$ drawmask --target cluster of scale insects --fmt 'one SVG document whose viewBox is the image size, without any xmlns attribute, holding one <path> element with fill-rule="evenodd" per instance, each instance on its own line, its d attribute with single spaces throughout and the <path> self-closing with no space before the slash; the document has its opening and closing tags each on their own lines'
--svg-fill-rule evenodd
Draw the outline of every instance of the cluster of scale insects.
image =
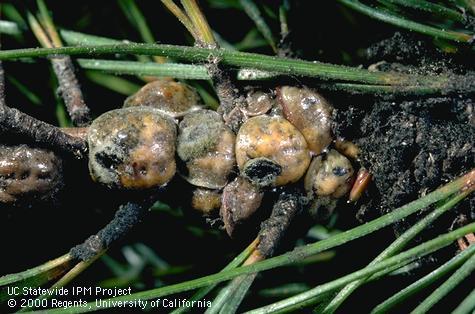
<svg viewBox="0 0 475 314">
<path fill-rule="evenodd" d="M 361 170 L 357 179 L 351 160 L 357 158 L 358 149 L 353 143 L 334 139 L 332 135 L 332 106 L 316 91 L 306 87 L 281 86 L 270 92 L 255 90 L 248 93 L 245 106 L 240 110 L 244 119 L 236 133 L 229 127 L 217 111 L 204 109 L 196 91 L 187 84 L 164 79 L 148 83 L 133 95 L 126 99 L 122 108 L 106 112 L 94 120 L 87 130 L 90 175 L 94 181 L 113 189 L 138 190 L 152 190 L 165 186 L 177 173 L 193 186 L 192 207 L 207 216 L 219 214 L 227 233 L 232 237 L 236 226 L 244 222 L 259 209 L 265 192 L 278 190 L 302 181 L 310 208 L 315 212 L 323 207 L 327 210 L 334 208 L 336 201 L 348 195 L 350 200 L 357 200 L 368 181 L 368 173 Z M 49 200 L 62 188 L 61 160 L 51 151 L 20 145 L 0 148 L 0 201 L 6 204 L 14 204 L 28 200 Z"/>
</svg>

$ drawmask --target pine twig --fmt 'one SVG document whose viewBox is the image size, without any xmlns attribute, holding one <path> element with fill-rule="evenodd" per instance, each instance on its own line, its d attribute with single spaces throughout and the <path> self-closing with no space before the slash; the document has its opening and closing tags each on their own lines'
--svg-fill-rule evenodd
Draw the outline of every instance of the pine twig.
<svg viewBox="0 0 475 314">
<path fill-rule="evenodd" d="M 371 267 L 367 267 L 348 275 L 342 277 L 319 286 L 303 294 L 298 295 L 294 298 L 284 300 L 285 302 L 272 306 L 272 310 L 276 311 L 295 303 L 294 301 L 303 302 L 310 299 L 316 294 L 322 294 L 339 288 L 351 282 L 377 273 L 393 267 L 400 267 L 415 260 L 453 243 L 456 239 L 465 234 L 475 231 L 475 222 L 466 226 L 440 236 L 381 262 Z M 112 307 L 114 303 L 109 301 L 123 301 L 137 299 L 147 300 L 154 299 L 164 296 L 189 290 L 215 283 L 231 279 L 240 275 L 253 273 L 265 269 L 261 266 L 273 264 L 270 259 L 261 262 L 220 273 L 168 286 L 130 294 L 125 296 L 119 296 L 105 300 L 107 301 L 102 309 Z M 94 302 L 88 303 L 86 307 L 72 307 L 65 309 L 58 308 L 50 310 L 50 313 L 81 313 L 96 310 L 98 309 Z M 298 256 L 291 260 L 294 262 L 308 256 L 306 253 L 299 252 Z M 269 313 L 270 308 L 263 308 L 252 311 L 252 313 Z M 274 261 L 280 257 L 273 257 Z"/>
<path fill-rule="evenodd" d="M 85 104 L 82 92 L 80 88 L 79 83 L 74 72 L 74 66 L 70 57 L 68 56 L 57 57 L 51 58 L 53 69 L 58 79 L 59 87 L 58 89 L 65 103 L 68 112 L 74 125 L 79 126 L 83 126 L 88 125 L 91 119 L 89 109 Z"/>
<path fill-rule="evenodd" d="M 139 223 L 149 207 L 151 200 L 147 200 L 142 203 L 134 202 L 129 202 L 121 206 L 117 211 L 113 219 L 102 229 L 97 233 L 91 236 L 83 243 L 72 248 L 70 252 L 71 255 L 78 260 L 87 262 L 95 258 L 109 248 L 111 244 L 121 238 Z"/>
<path fill-rule="evenodd" d="M 213 83 L 215 90 L 220 102 L 218 112 L 223 115 L 224 120 L 228 126 L 236 132 L 242 122 L 242 113 L 235 109 L 241 107 L 245 100 L 240 96 L 229 72 L 220 65 L 221 59 L 218 55 L 212 53 L 207 56 L 205 64 L 206 69 Z M 212 51 L 218 51 L 219 47 L 216 41 L 209 25 L 196 0 L 181 0 L 184 11 L 180 8 L 171 0 L 161 0 L 165 5 L 179 20 L 187 29 L 194 38 L 196 47 L 208 49 Z"/>
<path fill-rule="evenodd" d="M 84 158 L 87 150 L 86 142 L 78 138 L 69 135 L 63 132 L 57 127 L 36 119 L 14 108 L 13 109 L 5 105 L 0 106 L 0 133 L 14 134 L 26 136 L 36 142 L 47 146 L 54 149 L 58 149 L 68 153 L 72 153 L 78 159 Z"/>
<path fill-rule="evenodd" d="M 74 66 L 71 57 L 66 55 L 50 57 L 51 64 L 58 80 L 59 85 L 58 90 L 62 97 L 66 106 L 68 112 L 74 125 L 79 126 L 84 126 L 90 123 L 90 111 L 86 104 L 78 81 L 74 72 Z M 59 48 L 63 46 L 59 35 L 47 10 L 46 6 L 42 0 L 38 0 L 38 7 L 40 8 L 41 18 L 39 22 L 31 13 L 28 13 L 28 21 L 33 32 L 43 47 L 48 48 Z"/>
<path fill-rule="evenodd" d="M 274 205 L 270 217 L 261 224 L 261 229 L 257 238 L 259 243 L 252 253 L 243 264 L 243 266 L 251 265 L 272 256 L 294 217 L 300 212 L 306 201 L 298 194 L 293 191 L 282 193 L 277 201 Z M 253 273 L 234 278 L 226 287 L 222 289 L 214 300 L 212 305 L 206 312 L 206 314 L 223 313 L 234 313 L 237 309 L 242 301 L 258 273 Z"/>
<path fill-rule="evenodd" d="M 51 147 L 57 147 L 64 151 L 71 152 L 78 158 L 82 158 L 86 150 L 86 145 L 84 140 L 77 139 L 66 134 L 57 128 L 23 113 L 16 109 L 8 107 L 5 102 L 5 86 L 3 65 L 0 60 L 0 133 L 9 133 L 25 135 L 39 143 L 45 144 Z"/>
<path fill-rule="evenodd" d="M 71 249 L 68 255 L 79 262 L 65 274 L 54 284 L 49 289 L 59 288 L 68 284 L 95 262 L 99 258 L 103 255 L 114 242 L 120 239 L 139 223 L 149 207 L 153 204 L 154 197 L 148 197 L 145 201 L 137 202 L 129 202 L 119 207 L 113 219 L 103 228 L 100 231 L 86 239 L 83 243 L 76 246 Z M 43 299 L 48 298 L 52 295 L 44 294 L 37 299 Z"/>
<path fill-rule="evenodd" d="M 242 122 L 242 115 L 239 110 L 234 110 L 242 105 L 243 100 L 240 96 L 233 80 L 229 72 L 224 67 L 220 65 L 221 60 L 218 56 L 210 55 L 207 59 L 205 66 L 214 86 L 217 95 L 220 102 L 218 112 L 222 114 L 227 125 L 231 127 L 234 131 L 238 130 L 239 126 Z M 219 49 L 219 46 L 204 15 L 195 0 L 180 0 L 196 31 L 198 38 L 196 38 L 195 45 L 197 47 L 213 49 Z"/>
</svg>

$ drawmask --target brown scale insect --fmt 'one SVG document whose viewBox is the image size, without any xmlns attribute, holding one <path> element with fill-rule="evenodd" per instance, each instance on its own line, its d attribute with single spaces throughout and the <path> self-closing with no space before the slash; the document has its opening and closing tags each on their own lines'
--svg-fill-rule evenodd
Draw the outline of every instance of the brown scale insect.
<svg viewBox="0 0 475 314">
<path fill-rule="evenodd" d="M 342 154 L 336 150 L 332 149 L 327 153 L 315 157 L 312 162 L 307 172 L 304 182 L 305 189 L 310 200 L 312 200 L 310 208 L 310 213 L 314 216 L 323 218 L 329 215 L 336 206 L 336 201 L 349 193 L 353 184 L 354 178 L 354 170 L 350 161 Z M 326 211 L 322 215 L 321 207 Z"/>
<path fill-rule="evenodd" d="M 185 84 L 172 81 L 157 81 L 148 84 L 126 100 L 124 109 L 108 112 L 94 121 L 88 133 L 88 141 L 90 148 L 90 168 L 93 179 L 110 186 L 135 189 L 156 187 L 167 183 L 175 174 L 175 149 L 183 167 L 179 167 L 179 174 L 193 186 L 192 207 L 206 216 L 212 215 L 218 209 L 227 233 L 232 236 L 236 226 L 244 222 L 258 210 L 266 190 L 302 181 L 311 204 L 311 212 L 323 207 L 329 210 L 335 207 L 336 201 L 350 193 L 354 179 L 354 169 L 349 159 L 335 149 L 329 149 L 334 140 L 331 132 L 332 118 L 332 106 L 317 92 L 306 87 L 283 86 L 276 89 L 275 95 L 254 90 L 247 95 L 247 107 L 241 109 L 245 119 L 235 135 L 225 123 L 222 117 L 215 111 L 200 109 L 197 95 L 192 88 Z M 335 147 L 353 158 L 358 154 L 357 147 L 350 142 L 338 141 Z M 352 201 L 361 194 L 364 187 L 357 188 L 352 195 Z M 161 156 L 153 152 L 153 147 L 161 147 Z M 178 135 L 174 132 L 173 120 L 178 127 Z"/>
<path fill-rule="evenodd" d="M 209 215 L 213 212 L 217 210 L 221 207 L 221 203 L 222 193 L 218 190 L 214 190 L 203 188 L 197 188 L 193 191 L 192 202 L 191 206 L 196 210 L 200 212 L 204 215 Z"/>
<path fill-rule="evenodd" d="M 244 119 L 236 134 L 227 126 L 221 115 L 214 111 L 202 109 L 196 91 L 186 84 L 168 80 L 160 80 L 149 83 L 125 101 L 124 108 L 107 112 L 95 119 L 87 131 L 87 141 L 89 148 L 89 167 L 92 180 L 112 188 L 134 190 L 158 188 L 167 184 L 174 176 L 177 170 L 177 162 L 184 167 L 178 167 L 179 174 L 193 186 L 192 207 L 206 216 L 212 216 L 218 210 L 227 233 L 232 236 L 236 226 L 245 222 L 258 210 L 266 191 L 296 183 L 304 186 L 311 205 L 310 211 L 318 211 L 322 207 L 330 210 L 335 207 L 336 201 L 349 194 L 354 182 L 354 168 L 347 157 L 356 158 L 359 150 L 354 144 L 340 140 L 335 142 L 331 133 L 332 107 L 320 94 L 310 88 L 284 86 L 277 88 L 275 93 L 266 93 L 254 90 L 248 94 L 246 107 L 240 109 Z M 14 201 L 18 193 L 13 182 L 8 185 L 4 175 L 2 201 Z M 350 200 L 354 201 L 361 195 L 368 180 L 366 176 L 356 181 L 359 185 L 353 188 Z"/>
<path fill-rule="evenodd" d="M 144 106 L 155 108 L 165 114 L 176 118 L 181 117 L 188 113 L 201 108 L 198 93 L 190 86 L 186 84 L 169 80 L 156 80 L 145 85 L 137 92 L 126 99 L 124 103 L 124 107 Z"/>
<path fill-rule="evenodd" d="M 248 92 L 246 99 L 247 105 L 246 107 L 242 109 L 243 113 L 248 117 L 251 117 L 260 115 L 265 114 L 271 110 L 275 105 L 275 100 L 269 94 L 262 91 L 256 90 L 258 91 L 252 91 Z"/>
<path fill-rule="evenodd" d="M 228 178 L 234 168 L 235 162 L 235 151 L 234 149 L 235 137 L 234 133 L 225 125 L 221 117 L 217 112 L 209 110 L 200 110 L 185 115 L 179 126 L 179 132 L 177 144 L 177 153 L 181 160 L 186 163 L 187 173 L 183 175 L 190 184 L 197 186 L 212 189 L 221 189 L 227 184 Z"/>
<path fill-rule="evenodd" d="M 302 134 L 306 140 L 311 151 L 317 155 L 323 152 L 323 150 L 331 144 L 333 140 L 331 132 L 332 119 L 331 118 L 333 108 L 322 96 L 313 90 L 305 87 L 301 88 L 286 86 L 277 88 L 277 95 L 279 103 L 282 106 L 283 116 L 295 126 Z"/>
<path fill-rule="evenodd" d="M 35 148 L 25 145 L 18 145 L 12 146 L 0 145 L 0 203 L 7 204 L 15 204 L 19 203 L 24 204 L 27 202 L 32 203 L 35 201 L 51 201 L 63 186 L 62 161 L 52 151 L 44 149 Z"/>
<path fill-rule="evenodd" d="M 145 189 L 162 186 L 170 181 L 175 174 L 176 169 L 175 158 L 176 126 L 172 120 L 154 108 L 146 107 L 132 107 L 113 110 L 105 113 L 94 120 L 88 131 L 87 141 L 89 146 L 89 167 L 91 176 L 93 180 L 110 187 L 128 189 Z"/>
<path fill-rule="evenodd" d="M 264 193 L 260 189 L 245 178 L 239 176 L 225 187 L 223 191 L 220 211 L 220 215 L 223 221 L 227 234 L 232 236 L 237 225 L 240 224 L 248 219 L 257 211 L 261 204 Z"/>
<path fill-rule="evenodd" d="M 310 162 L 310 154 L 306 140 L 296 127 L 283 117 L 277 116 L 260 115 L 249 119 L 240 127 L 236 140 L 236 158 L 238 166 L 242 174 L 260 186 L 281 186 L 298 181 L 304 174 Z M 269 168 L 264 170 L 261 168 Z"/>
</svg>

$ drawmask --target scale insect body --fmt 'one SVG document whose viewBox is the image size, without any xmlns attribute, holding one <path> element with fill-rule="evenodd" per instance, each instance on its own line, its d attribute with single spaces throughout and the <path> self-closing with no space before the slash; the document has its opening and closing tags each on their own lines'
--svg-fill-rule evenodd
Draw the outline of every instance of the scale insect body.
<svg viewBox="0 0 475 314">
<path fill-rule="evenodd" d="M 335 142 L 332 133 L 332 106 L 319 94 L 310 88 L 286 86 L 278 87 L 273 93 L 249 92 L 244 107 L 239 108 L 244 118 L 236 134 L 228 127 L 220 113 L 202 108 L 196 91 L 186 84 L 168 80 L 159 80 L 147 84 L 126 100 L 123 108 L 106 112 L 94 120 L 87 130 L 87 140 L 89 151 L 89 169 L 92 180 L 113 189 L 138 190 L 152 190 L 166 185 L 177 173 L 193 187 L 192 207 L 206 215 L 210 215 L 218 210 L 226 232 L 232 237 L 236 226 L 243 223 L 258 210 L 266 192 L 302 182 L 312 213 L 322 207 L 332 210 L 338 200 L 352 192 L 350 199 L 354 201 L 361 195 L 368 182 L 368 176 L 359 175 L 356 181 L 353 164 L 345 154 L 352 158 L 356 158 L 357 147 L 350 143 Z M 3 190 L 9 184 L 2 176 Z M 0 163 L 0 168 L 4 173 L 6 168 Z"/>
</svg>

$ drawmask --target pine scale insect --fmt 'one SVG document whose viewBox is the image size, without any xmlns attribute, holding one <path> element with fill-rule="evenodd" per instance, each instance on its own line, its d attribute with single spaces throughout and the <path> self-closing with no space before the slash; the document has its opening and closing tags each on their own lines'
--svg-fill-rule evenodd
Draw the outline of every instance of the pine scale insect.
<svg viewBox="0 0 475 314">
<path fill-rule="evenodd" d="M 322 206 L 331 211 L 339 200 L 351 194 L 350 200 L 354 201 L 361 195 L 369 180 L 367 172 L 358 175 L 359 180 L 355 180 L 355 171 L 351 159 L 357 159 L 358 149 L 353 143 L 335 140 L 332 135 L 332 106 L 316 91 L 307 87 L 281 86 L 270 92 L 252 91 L 247 94 L 245 107 L 240 108 L 244 120 L 235 134 L 218 112 L 206 109 L 201 105 L 197 92 L 189 85 L 171 80 L 158 80 L 147 84 L 134 94 L 127 98 L 122 108 L 109 111 L 96 118 L 88 128 L 86 137 L 89 150 L 89 169 L 92 180 L 109 188 L 128 190 L 151 190 L 165 186 L 178 174 L 191 185 L 193 192 L 191 207 L 207 216 L 218 213 L 227 233 L 233 237 L 237 225 L 242 224 L 259 210 L 265 193 L 301 182 L 309 202 L 311 212 L 317 212 Z M 12 148 L 2 148 L 3 153 L 0 165 L 0 201 L 4 203 L 12 202 L 16 197 L 12 182 L 20 180 L 6 161 Z M 36 178 L 30 188 L 46 195 L 56 189 L 61 175 L 49 172 L 49 181 Z M 23 145 L 16 149 L 39 155 L 37 149 Z M 30 164 L 30 169 L 37 169 L 37 164 Z M 55 160 L 51 154 L 50 162 Z"/>
</svg>

